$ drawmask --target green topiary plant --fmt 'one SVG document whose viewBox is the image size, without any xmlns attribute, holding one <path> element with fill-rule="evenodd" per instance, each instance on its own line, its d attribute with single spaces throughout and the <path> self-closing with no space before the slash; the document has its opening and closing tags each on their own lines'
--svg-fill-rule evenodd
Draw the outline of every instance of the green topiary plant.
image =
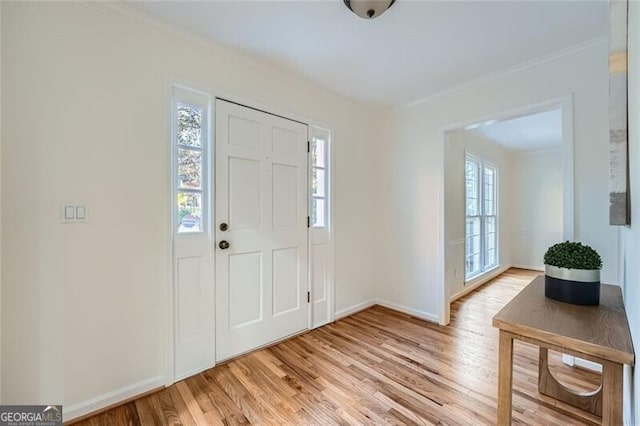
<svg viewBox="0 0 640 426">
<path fill-rule="evenodd" d="M 565 242 L 553 245 L 546 252 L 544 256 L 544 263 L 548 265 L 564 268 L 572 269 L 599 270 L 602 268 L 602 260 L 599 254 L 592 248 L 579 242 L 573 242 L 565 241 Z"/>
</svg>

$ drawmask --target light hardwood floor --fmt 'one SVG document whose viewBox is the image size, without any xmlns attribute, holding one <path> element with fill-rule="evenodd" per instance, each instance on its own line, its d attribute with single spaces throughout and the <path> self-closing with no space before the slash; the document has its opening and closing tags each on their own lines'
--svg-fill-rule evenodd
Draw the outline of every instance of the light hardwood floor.
<svg viewBox="0 0 640 426">
<path fill-rule="evenodd" d="M 498 332 L 490 326 L 493 315 L 538 274 L 530 271 L 513 269 L 453 304 L 451 326 L 443 327 L 377 306 L 292 339 L 223 364 L 150 395 L 97 415 L 75 424 L 90 425 L 147 424 L 303 424 L 418 424 L 487 425 L 496 423 L 497 365 Z M 537 393 L 538 349 L 523 342 L 515 342 L 513 424 L 553 425 L 600 424 L 597 417 Z M 593 390 L 600 384 L 600 375 L 562 365 L 559 354 L 551 354 L 551 370 L 561 382 L 577 389 Z"/>
</svg>

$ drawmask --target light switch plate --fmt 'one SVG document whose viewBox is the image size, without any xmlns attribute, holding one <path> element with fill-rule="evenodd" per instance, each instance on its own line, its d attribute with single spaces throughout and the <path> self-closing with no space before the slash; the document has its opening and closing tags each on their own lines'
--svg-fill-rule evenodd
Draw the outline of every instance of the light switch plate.
<svg viewBox="0 0 640 426">
<path fill-rule="evenodd" d="M 88 207 L 84 204 L 68 203 L 64 203 L 61 207 L 60 217 L 61 223 L 65 224 L 74 223 L 84 223 L 88 221 Z"/>
<path fill-rule="evenodd" d="M 74 206 L 73 206 L 68 205 L 64 206 L 64 219 L 67 220 L 71 220 L 75 219 L 75 210 Z"/>
<path fill-rule="evenodd" d="M 61 223 L 72 223 L 75 219 L 75 206 L 67 204 L 61 206 L 60 219 L 61 217 Z"/>
<path fill-rule="evenodd" d="M 83 205 L 79 205 L 75 207 L 75 217 L 77 221 L 86 221 L 87 219 L 87 210 L 85 206 Z"/>
</svg>

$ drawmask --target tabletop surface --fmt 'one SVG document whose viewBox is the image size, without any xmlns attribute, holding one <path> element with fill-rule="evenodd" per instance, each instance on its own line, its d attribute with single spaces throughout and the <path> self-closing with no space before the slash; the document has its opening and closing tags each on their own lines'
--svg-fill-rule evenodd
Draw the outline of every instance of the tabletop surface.
<svg viewBox="0 0 640 426">
<path fill-rule="evenodd" d="M 493 326 L 519 335 L 551 343 L 615 362 L 634 365 L 634 351 L 620 287 L 612 285 L 601 284 L 600 306 L 582 306 L 565 303 L 545 297 L 544 292 L 545 282 L 544 275 L 539 275 L 499 312 L 493 318 Z"/>
</svg>

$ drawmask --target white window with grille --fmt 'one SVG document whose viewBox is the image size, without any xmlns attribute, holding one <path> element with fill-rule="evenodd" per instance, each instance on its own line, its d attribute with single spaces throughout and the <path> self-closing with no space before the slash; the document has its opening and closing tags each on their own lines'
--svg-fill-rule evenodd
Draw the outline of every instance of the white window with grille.
<svg viewBox="0 0 640 426">
<path fill-rule="evenodd" d="M 497 167 L 477 157 L 467 154 L 465 161 L 465 195 L 466 199 L 465 242 L 465 280 L 468 281 L 497 266 L 498 262 L 498 226 L 497 203 Z"/>
</svg>

